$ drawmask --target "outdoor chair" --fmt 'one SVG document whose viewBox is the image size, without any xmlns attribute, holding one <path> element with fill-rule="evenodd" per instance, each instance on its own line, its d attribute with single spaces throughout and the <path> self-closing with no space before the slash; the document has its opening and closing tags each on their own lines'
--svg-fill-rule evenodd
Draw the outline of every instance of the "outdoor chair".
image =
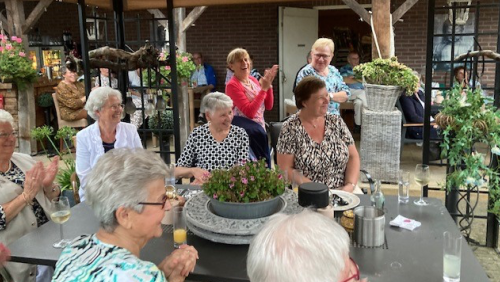
<svg viewBox="0 0 500 282">
<path fill-rule="evenodd" d="M 57 98 L 57 94 L 56 93 L 52 93 L 54 104 L 56 111 L 58 124 L 58 128 L 63 128 L 61 127 L 67 126 L 75 128 L 83 128 L 87 126 L 88 125 L 88 121 L 86 119 L 82 119 L 74 121 L 67 121 L 62 119 L 61 117 L 59 105 Z M 60 142 L 60 151 L 62 151 L 63 147 L 63 140 L 61 137 Z"/>
</svg>

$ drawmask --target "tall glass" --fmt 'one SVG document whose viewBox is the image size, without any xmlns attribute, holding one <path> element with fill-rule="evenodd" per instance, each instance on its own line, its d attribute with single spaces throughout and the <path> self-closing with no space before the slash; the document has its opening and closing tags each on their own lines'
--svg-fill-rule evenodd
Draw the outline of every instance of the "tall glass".
<svg viewBox="0 0 500 282">
<path fill-rule="evenodd" d="M 428 185 L 430 178 L 430 170 L 428 165 L 422 164 L 417 164 L 416 166 L 414 179 L 417 184 L 421 186 L 420 200 L 415 200 L 414 203 L 415 205 L 424 206 L 429 204 L 423 199 L 424 187 L 424 186 Z"/>
<path fill-rule="evenodd" d="M 398 180 L 398 203 L 403 204 L 407 204 L 409 201 L 410 178 L 410 172 L 402 170 L 399 171 Z"/>
<path fill-rule="evenodd" d="M 187 229 L 182 206 L 177 206 L 173 208 L 173 230 L 174 248 L 179 248 L 182 244 L 186 244 L 187 242 Z"/>
<path fill-rule="evenodd" d="M 292 190 L 296 193 L 298 193 L 298 188 L 301 183 L 303 176 L 303 174 L 301 170 L 294 169 L 292 172 L 293 172 L 292 185 Z"/>
<path fill-rule="evenodd" d="M 69 202 L 68 198 L 64 196 L 61 196 L 56 198 L 52 199 L 53 207 L 54 205 L 54 210 L 51 214 L 51 218 L 53 222 L 60 224 L 60 241 L 53 244 L 53 248 L 63 248 L 67 246 L 70 242 L 70 240 L 65 240 L 63 234 L 63 229 L 62 224 L 69 220 L 71 214 Z"/>
<path fill-rule="evenodd" d="M 167 164 L 167 176 L 165 179 L 165 184 L 166 194 L 170 200 L 176 197 L 177 193 L 177 191 L 175 185 L 175 164 Z"/>
<path fill-rule="evenodd" d="M 453 233 L 446 231 L 443 235 L 444 244 L 443 245 L 443 280 L 446 282 L 460 282 L 461 257 L 462 237 L 460 233 Z"/>
</svg>

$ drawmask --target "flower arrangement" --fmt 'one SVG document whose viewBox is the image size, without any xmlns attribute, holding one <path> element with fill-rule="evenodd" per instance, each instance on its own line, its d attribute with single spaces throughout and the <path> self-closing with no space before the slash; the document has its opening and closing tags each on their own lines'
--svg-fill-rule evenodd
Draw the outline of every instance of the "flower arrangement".
<svg viewBox="0 0 500 282">
<path fill-rule="evenodd" d="M 22 43 L 22 39 L 15 36 L 10 38 L 2 33 L 0 35 L 0 78 L 2 83 L 6 80 L 12 80 L 20 90 L 26 89 L 26 84 L 34 82 L 36 78 L 36 70 L 32 66 L 32 60 L 25 55 Z"/>
<path fill-rule="evenodd" d="M 443 109 L 435 118 L 436 122 L 441 128 L 443 137 L 442 150 L 442 156 L 447 156 L 449 165 L 456 169 L 451 173 L 447 175 L 446 187 L 448 190 L 454 187 L 468 187 L 481 186 L 488 183 L 492 206 L 488 206 L 490 211 L 500 217 L 500 171 L 485 164 L 485 155 L 474 150 L 473 146 L 477 143 L 484 143 L 491 148 L 491 158 L 500 158 L 500 112 L 485 98 L 481 94 L 480 88 L 473 90 L 469 88 L 462 89 L 461 85 L 457 85 L 447 93 L 447 98 L 443 103 Z"/>
<path fill-rule="evenodd" d="M 244 162 L 240 165 L 236 165 L 228 170 L 213 170 L 207 182 L 203 183 L 203 190 L 205 194 L 221 202 L 233 202 L 242 203 L 257 202 L 267 200 L 283 194 L 288 184 L 283 175 L 278 169 L 268 169 L 264 159 L 257 161 Z"/>
<path fill-rule="evenodd" d="M 360 80 L 364 78 L 368 84 L 373 84 L 384 85 L 399 86 L 406 90 L 406 94 L 410 96 L 417 90 L 419 78 L 415 75 L 413 73 L 412 69 L 403 64 L 398 62 L 397 57 L 393 57 L 389 59 L 382 59 L 378 58 L 370 62 L 358 65 L 353 70 L 356 78 Z"/>
<path fill-rule="evenodd" d="M 185 52 L 176 52 L 176 58 L 177 76 L 180 81 L 185 80 L 189 80 L 196 67 L 192 60 L 192 54 Z M 151 79 L 148 84 L 148 73 L 143 71 L 143 80 L 145 85 L 154 85 L 157 79 L 156 76 L 156 72 L 151 71 Z M 159 71 L 163 77 L 169 77 L 171 72 L 171 67 L 167 65 L 168 66 L 160 66 Z M 166 61 L 169 54 L 164 52 L 161 52 L 158 59 L 160 61 Z M 160 79 L 159 84 L 164 86 L 166 83 L 165 79 Z"/>
<path fill-rule="evenodd" d="M 47 151 L 43 142 L 47 139 L 59 157 L 61 161 L 65 164 L 65 168 L 60 169 L 56 177 L 56 180 L 59 184 L 61 188 L 61 191 L 73 189 L 71 181 L 71 176 L 76 170 L 76 166 L 75 161 L 71 154 L 67 154 L 58 150 L 58 148 L 52 140 L 52 136 L 55 130 L 49 126 L 46 125 L 32 129 L 31 134 L 34 140 L 40 141 L 44 152 L 47 154 Z M 68 144 L 66 140 L 71 138 L 76 135 L 77 131 L 73 128 L 65 126 L 58 130 L 55 136 L 56 139 L 62 138 L 67 148 L 69 148 Z M 70 156 L 69 158 L 65 158 L 66 154 Z"/>
</svg>

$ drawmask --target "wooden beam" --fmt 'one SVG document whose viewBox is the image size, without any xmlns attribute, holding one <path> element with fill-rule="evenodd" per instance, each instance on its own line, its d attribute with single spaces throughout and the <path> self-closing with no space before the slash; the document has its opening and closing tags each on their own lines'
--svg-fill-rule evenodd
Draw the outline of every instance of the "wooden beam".
<svg viewBox="0 0 500 282">
<path fill-rule="evenodd" d="M 200 7 L 195 7 L 183 21 L 180 30 L 180 32 L 186 32 L 191 26 L 203 13 L 206 10 L 207 6 L 198 6 Z"/>
<path fill-rule="evenodd" d="M 378 45 L 380 49 L 381 56 L 384 60 L 391 56 L 391 32 L 392 26 L 390 22 L 390 0 L 372 0 L 373 10 L 373 28 L 376 34 Z M 372 58 L 374 59 L 379 57 L 376 44 L 372 44 Z M 373 39 L 375 40 L 375 36 Z"/>
<path fill-rule="evenodd" d="M 368 24 L 370 25 L 370 16 L 366 9 L 361 6 L 356 0 L 341 0 L 358 15 Z"/>
<path fill-rule="evenodd" d="M 155 18 L 168 18 L 158 9 L 148 9 L 148 12 L 154 15 Z M 166 20 L 160 20 L 158 21 L 164 28 L 168 28 L 168 21 Z"/>
<path fill-rule="evenodd" d="M 24 33 L 28 33 L 31 28 L 35 25 L 48 6 L 54 1 L 52 0 L 40 0 L 36 6 L 30 14 L 26 20 L 22 30 L 23 32 Z"/>
<path fill-rule="evenodd" d="M 489 58 L 493 59 L 496 61 L 500 61 L 500 54 L 497 53 L 491 50 L 484 50 L 480 51 L 473 51 L 469 53 L 465 53 L 458 56 L 453 60 L 458 61 L 460 61 L 466 58 L 473 57 L 485 56 Z"/>
<path fill-rule="evenodd" d="M 0 22 L 1 22 L 4 29 L 6 29 L 9 34 L 12 32 L 12 25 L 3 14 L 0 14 Z"/>
<path fill-rule="evenodd" d="M 401 19 L 405 13 L 415 5 L 418 1 L 419 0 L 407 0 L 402 4 L 392 13 L 393 25 Z"/>
</svg>

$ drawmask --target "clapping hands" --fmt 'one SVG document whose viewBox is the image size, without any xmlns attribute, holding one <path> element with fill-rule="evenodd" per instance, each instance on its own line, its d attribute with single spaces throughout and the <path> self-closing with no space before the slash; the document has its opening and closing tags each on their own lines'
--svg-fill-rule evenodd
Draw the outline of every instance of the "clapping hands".
<svg viewBox="0 0 500 282">
<path fill-rule="evenodd" d="M 277 65 L 273 65 L 273 67 L 264 71 L 264 75 L 260 80 L 260 82 L 262 90 L 266 91 L 271 87 L 272 83 L 278 72 L 279 66 Z"/>
</svg>

